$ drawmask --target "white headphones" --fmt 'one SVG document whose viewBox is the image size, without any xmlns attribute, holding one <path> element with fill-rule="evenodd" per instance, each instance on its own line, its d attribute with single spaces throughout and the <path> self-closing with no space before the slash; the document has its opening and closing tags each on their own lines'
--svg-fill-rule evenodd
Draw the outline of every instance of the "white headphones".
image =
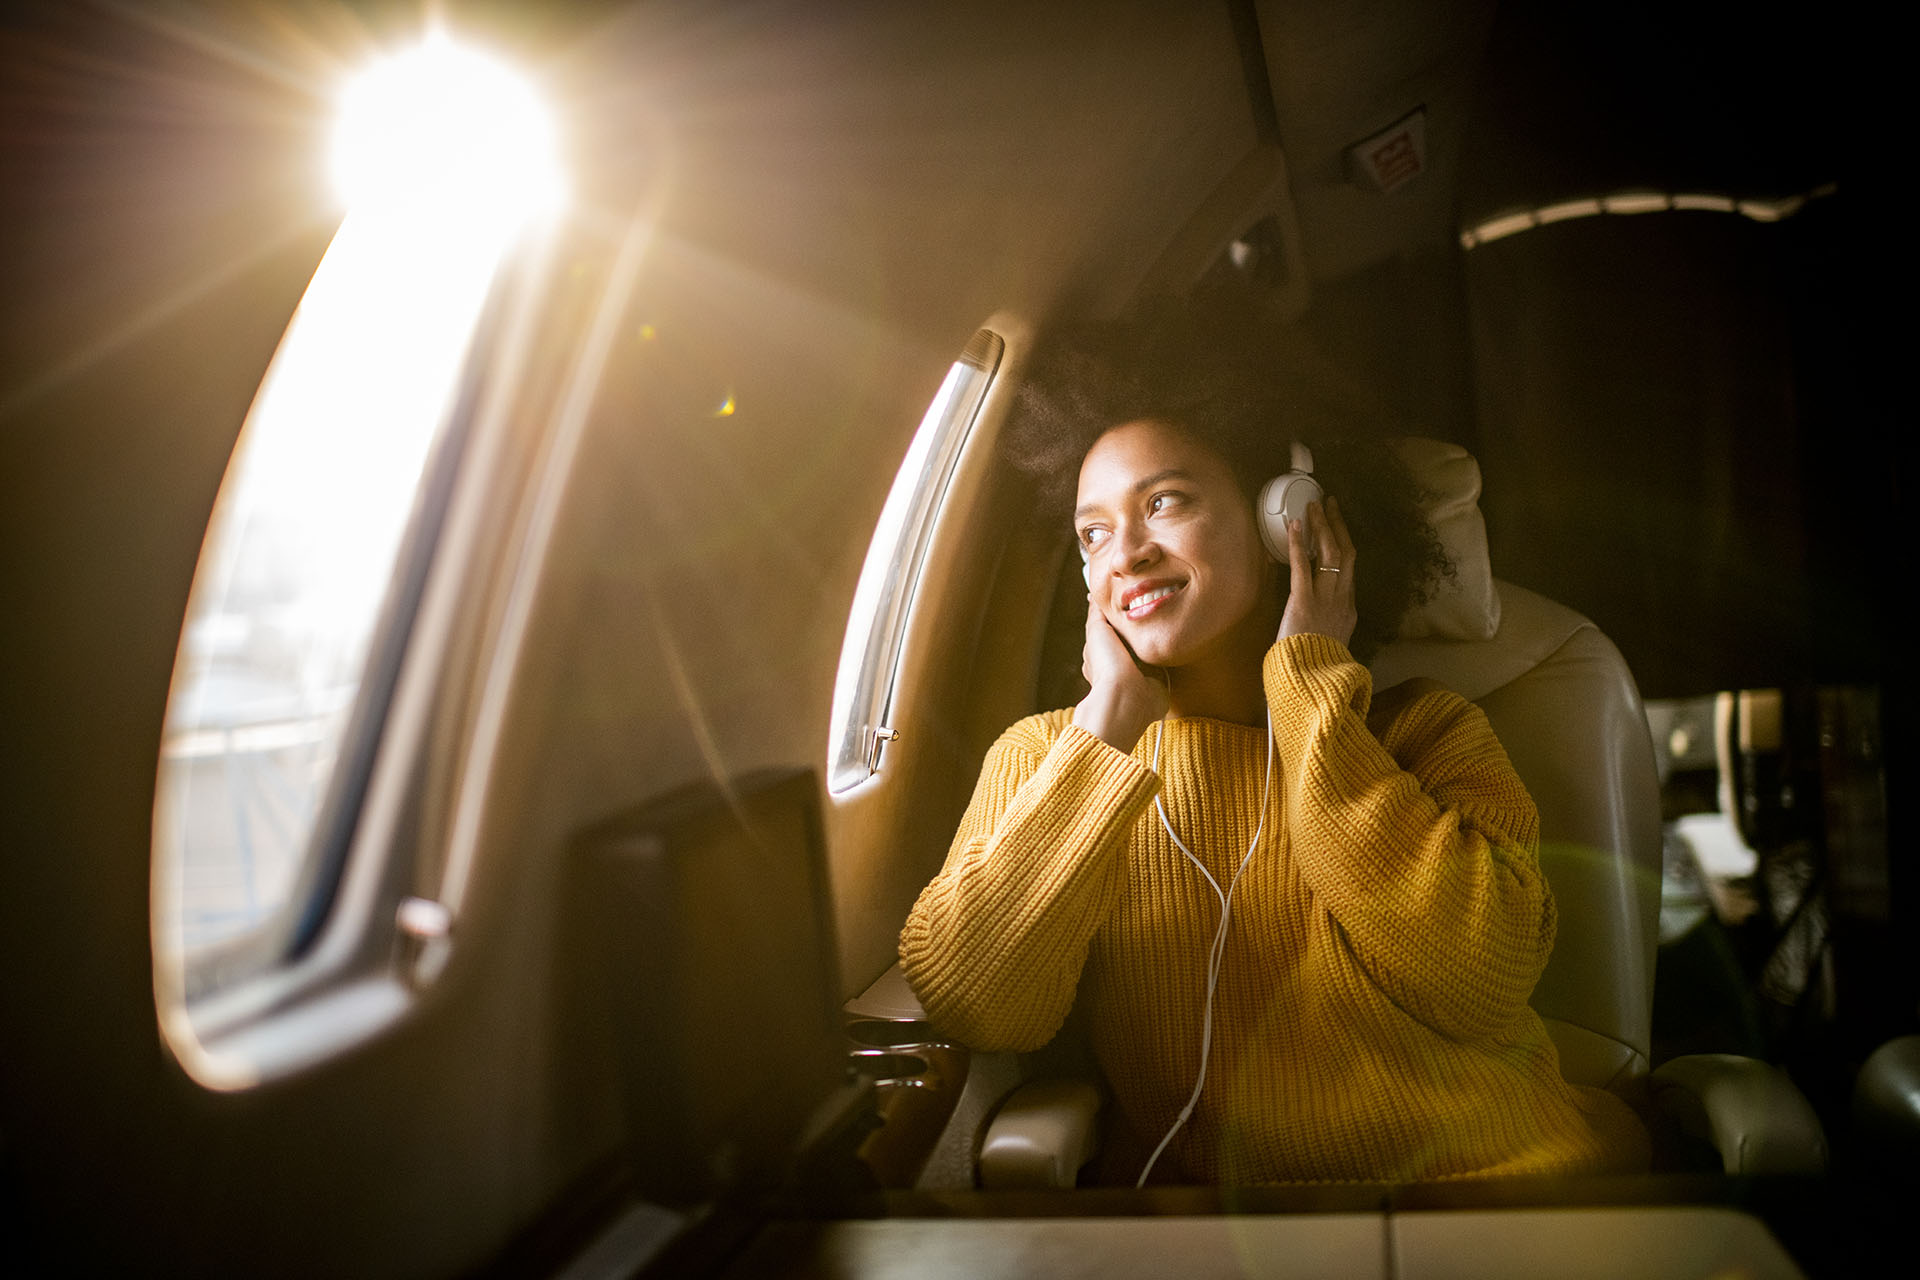
<svg viewBox="0 0 1920 1280">
<path fill-rule="evenodd" d="M 1201 1098 L 1209 1067 L 1213 1029 L 1213 1007 L 1230 928 L 1235 890 L 1261 839 L 1270 796 L 1275 742 L 1270 708 L 1266 720 L 1266 763 L 1259 813 L 1253 837 L 1224 892 L 1212 874 L 1173 829 L 1160 791 L 1153 798 L 1163 827 L 1174 845 L 1205 878 L 1221 905 L 1220 921 L 1209 950 L 1199 1067 L 1193 1090 L 1169 1129 L 1151 1154 L 1136 1181 L 1136 1188 L 1144 1187 L 1153 1168 L 1180 1129 L 1189 1121 Z M 1152 767 L 1156 775 L 1159 770 L 1162 724 L 1156 724 Z M 1168 687 L 1171 692 L 1171 676 L 1169 672 Z"/>
<path fill-rule="evenodd" d="M 1263 543 L 1271 558 L 1282 564 L 1288 564 L 1288 526 L 1294 519 L 1306 524 L 1308 504 L 1317 501 L 1324 502 L 1324 489 L 1314 477 L 1312 454 L 1305 444 L 1295 441 L 1290 444 L 1290 470 L 1266 482 L 1261 489 L 1255 505 L 1256 522 Z M 1076 541 L 1083 564 L 1083 580 L 1090 591 L 1090 557 L 1085 545 Z"/>
<path fill-rule="evenodd" d="M 1313 461 L 1310 449 L 1296 441 L 1291 444 L 1289 471 L 1268 481 L 1260 492 L 1256 510 L 1261 537 L 1271 556 L 1281 564 L 1288 563 L 1288 528 L 1292 521 L 1299 520 L 1305 528 L 1308 504 L 1318 501 L 1324 503 L 1324 490 L 1312 474 Z"/>
</svg>

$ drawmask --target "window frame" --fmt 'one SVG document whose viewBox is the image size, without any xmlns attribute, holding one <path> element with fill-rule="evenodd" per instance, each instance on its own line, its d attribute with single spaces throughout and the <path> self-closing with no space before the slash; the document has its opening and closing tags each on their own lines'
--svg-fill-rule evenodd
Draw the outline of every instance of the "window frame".
<svg viewBox="0 0 1920 1280">
<path fill-rule="evenodd" d="M 850 612 L 832 695 L 826 764 L 827 789 L 836 797 L 852 792 L 881 773 L 887 746 L 900 732 L 892 723 L 901 671 L 922 580 L 947 496 L 1007 360 L 1008 340 L 989 326 L 978 329 L 955 359 L 908 446 L 870 540 Z"/>
<path fill-rule="evenodd" d="M 443 669 L 465 619 L 455 616 L 466 584 L 488 575 L 488 534 L 459 519 L 460 508 L 502 502 L 501 485 L 527 483 L 529 470 L 500 466 L 500 452 L 514 448 L 506 410 L 521 389 L 527 348 L 539 326 L 550 284 L 556 227 L 530 233 L 497 263 L 421 471 L 374 624 L 337 758 L 320 797 L 289 896 L 243 937 L 214 945 L 212 959 L 229 967 L 212 984 L 192 973 L 182 953 L 161 956 L 162 866 L 154 848 L 149 931 L 155 953 L 154 989 L 163 1039 L 190 1077 L 211 1090 L 242 1089 L 292 1073 L 373 1037 L 413 1007 L 416 985 L 396 946 L 406 932 L 396 920 L 432 850 L 423 839 L 426 759 L 442 703 L 465 692 L 459 673 Z M 155 832 L 171 818 L 156 795 Z"/>
</svg>

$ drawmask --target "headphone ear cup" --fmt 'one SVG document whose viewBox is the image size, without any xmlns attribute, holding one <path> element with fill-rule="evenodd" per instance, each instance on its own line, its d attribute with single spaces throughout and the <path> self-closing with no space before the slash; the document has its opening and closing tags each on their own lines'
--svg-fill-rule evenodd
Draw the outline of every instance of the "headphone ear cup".
<svg viewBox="0 0 1920 1280">
<path fill-rule="evenodd" d="M 1262 540 L 1272 558 L 1283 564 L 1288 563 L 1288 526 L 1294 520 L 1306 521 L 1309 503 L 1324 500 L 1324 492 L 1313 476 L 1300 471 L 1290 471 L 1267 482 L 1260 493 L 1256 518 Z"/>
</svg>

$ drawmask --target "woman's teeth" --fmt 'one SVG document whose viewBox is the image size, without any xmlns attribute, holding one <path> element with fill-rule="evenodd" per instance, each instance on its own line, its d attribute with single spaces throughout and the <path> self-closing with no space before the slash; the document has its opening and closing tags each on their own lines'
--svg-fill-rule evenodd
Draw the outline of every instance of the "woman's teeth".
<svg viewBox="0 0 1920 1280">
<path fill-rule="evenodd" d="M 1155 589 L 1138 597 L 1130 603 L 1125 610 L 1130 616 L 1144 611 L 1150 606 L 1180 589 L 1180 585 L 1170 585 Z"/>
</svg>

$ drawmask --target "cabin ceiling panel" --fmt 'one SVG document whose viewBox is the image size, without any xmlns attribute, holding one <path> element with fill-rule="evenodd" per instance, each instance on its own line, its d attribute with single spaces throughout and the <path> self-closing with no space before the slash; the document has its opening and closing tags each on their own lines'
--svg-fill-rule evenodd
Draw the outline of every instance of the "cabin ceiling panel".
<svg viewBox="0 0 1920 1280">
<path fill-rule="evenodd" d="M 668 230 L 752 269 L 957 344 L 977 322 L 1002 305 L 1039 311 L 1063 300 L 1110 307 L 1122 300 L 1202 198 L 1257 141 L 1226 6 L 1137 3 L 1065 6 L 992 3 L 961 5 L 683 7 L 639 12 L 606 47 L 612 51 L 602 78 L 655 124 Z"/>
<path fill-rule="evenodd" d="M 1427 0 L 1260 0 L 1256 6 L 1283 146 L 1288 156 L 1307 263 L 1314 280 L 1333 280 L 1405 251 L 1447 244 L 1456 235 L 1458 173 L 1477 71 L 1496 7 L 1488 0 L 1440 5 Z M 1422 105 L 1426 108 L 1426 167 L 1421 176 L 1386 194 L 1351 181 L 1343 156 L 1348 147 L 1381 131 Z"/>
</svg>

